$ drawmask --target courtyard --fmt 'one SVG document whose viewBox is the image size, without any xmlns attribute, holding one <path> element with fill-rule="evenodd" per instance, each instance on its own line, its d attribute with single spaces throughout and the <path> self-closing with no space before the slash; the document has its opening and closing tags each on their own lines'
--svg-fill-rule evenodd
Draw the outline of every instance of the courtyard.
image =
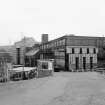
<svg viewBox="0 0 105 105">
<path fill-rule="evenodd" d="M 105 76 L 101 74 L 94 72 L 73 72 L 75 73 L 67 72 L 58 72 L 51 76 L 43 78 L 36 78 L 29 80 L 12 82 L 4 83 L 0 84 L 0 105 L 105 105 Z"/>
</svg>

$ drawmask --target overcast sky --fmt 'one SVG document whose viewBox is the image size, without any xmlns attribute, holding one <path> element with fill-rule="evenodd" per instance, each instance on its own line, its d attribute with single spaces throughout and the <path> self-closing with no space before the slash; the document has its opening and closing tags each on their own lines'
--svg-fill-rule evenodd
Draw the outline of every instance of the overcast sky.
<svg viewBox="0 0 105 105">
<path fill-rule="evenodd" d="M 105 0 L 0 0 L 0 45 L 3 45 L 12 44 L 16 41 L 18 41 L 24 36 L 28 36 L 33 37 L 38 41 L 42 40 L 41 39 L 41 34 L 46 33 L 50 34 L 49 35 L 50 40 L 64 35 L 66 34 L 70 34 L 94 36 L 101 36 L 105 35 Z"/>
</svg>

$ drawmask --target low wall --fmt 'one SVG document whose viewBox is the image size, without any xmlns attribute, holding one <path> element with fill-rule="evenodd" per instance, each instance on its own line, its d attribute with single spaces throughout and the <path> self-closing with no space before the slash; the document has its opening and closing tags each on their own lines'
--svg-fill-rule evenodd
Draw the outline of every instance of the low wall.
<svg viewBox="0 0 105 105">
<path fill-rule="evenodd" d="M 77 70 L 76 69 L 76 65 L 74 64 L 69 65 L 69 71 L 85 71 L 91 71 L 96 68 L 97 64 L 95 63 L 94 62 L 93 67 L 94 68 L 90 69 L 90 64 L 88 62 L 86 65 L 86 69 L 84 70 L 83 68 L 83 64 L 79 65 L 79 69 Z"/>
<path fill-rule="evenodd" d="M 38 70 L 37 73 L 38 71 L 37 77 L 39 78 L 48 76 L 52 76 L 53 75 L 53 71 L 51 70 Z"/>
</svg>

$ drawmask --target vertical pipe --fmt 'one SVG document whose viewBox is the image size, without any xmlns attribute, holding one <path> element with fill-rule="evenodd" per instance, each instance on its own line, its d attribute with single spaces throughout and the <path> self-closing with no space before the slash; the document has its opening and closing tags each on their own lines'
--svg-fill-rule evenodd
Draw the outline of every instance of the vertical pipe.
<svg viewBox="0 0 105 105">
<path fill-rule="evenodd" d="M 68 66 L 66 53 L 68 52 L 66 52 L 67 40 L 67 36 L 65 39 L 65 71 L 67 71 L 68 67 L 66 66 Z"/>
</svg>

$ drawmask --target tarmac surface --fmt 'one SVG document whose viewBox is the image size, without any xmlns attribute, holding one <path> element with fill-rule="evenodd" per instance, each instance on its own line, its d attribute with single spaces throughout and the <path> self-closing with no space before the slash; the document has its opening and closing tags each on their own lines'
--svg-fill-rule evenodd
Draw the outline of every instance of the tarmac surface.
<svg viewBox="0 0 105 105">
<path fill-rule="evenodd" d="M 95 72 L 81 72 L 77 73 L 65 72 L 57 72 L 59 73 L 54 73 L 54 75 L 49 77 L 34 79 L 22 81 L 10 82 L 2 84 L 0 84 L 0 105 L 105 105 L 105 76 Z"/>
</svg>

